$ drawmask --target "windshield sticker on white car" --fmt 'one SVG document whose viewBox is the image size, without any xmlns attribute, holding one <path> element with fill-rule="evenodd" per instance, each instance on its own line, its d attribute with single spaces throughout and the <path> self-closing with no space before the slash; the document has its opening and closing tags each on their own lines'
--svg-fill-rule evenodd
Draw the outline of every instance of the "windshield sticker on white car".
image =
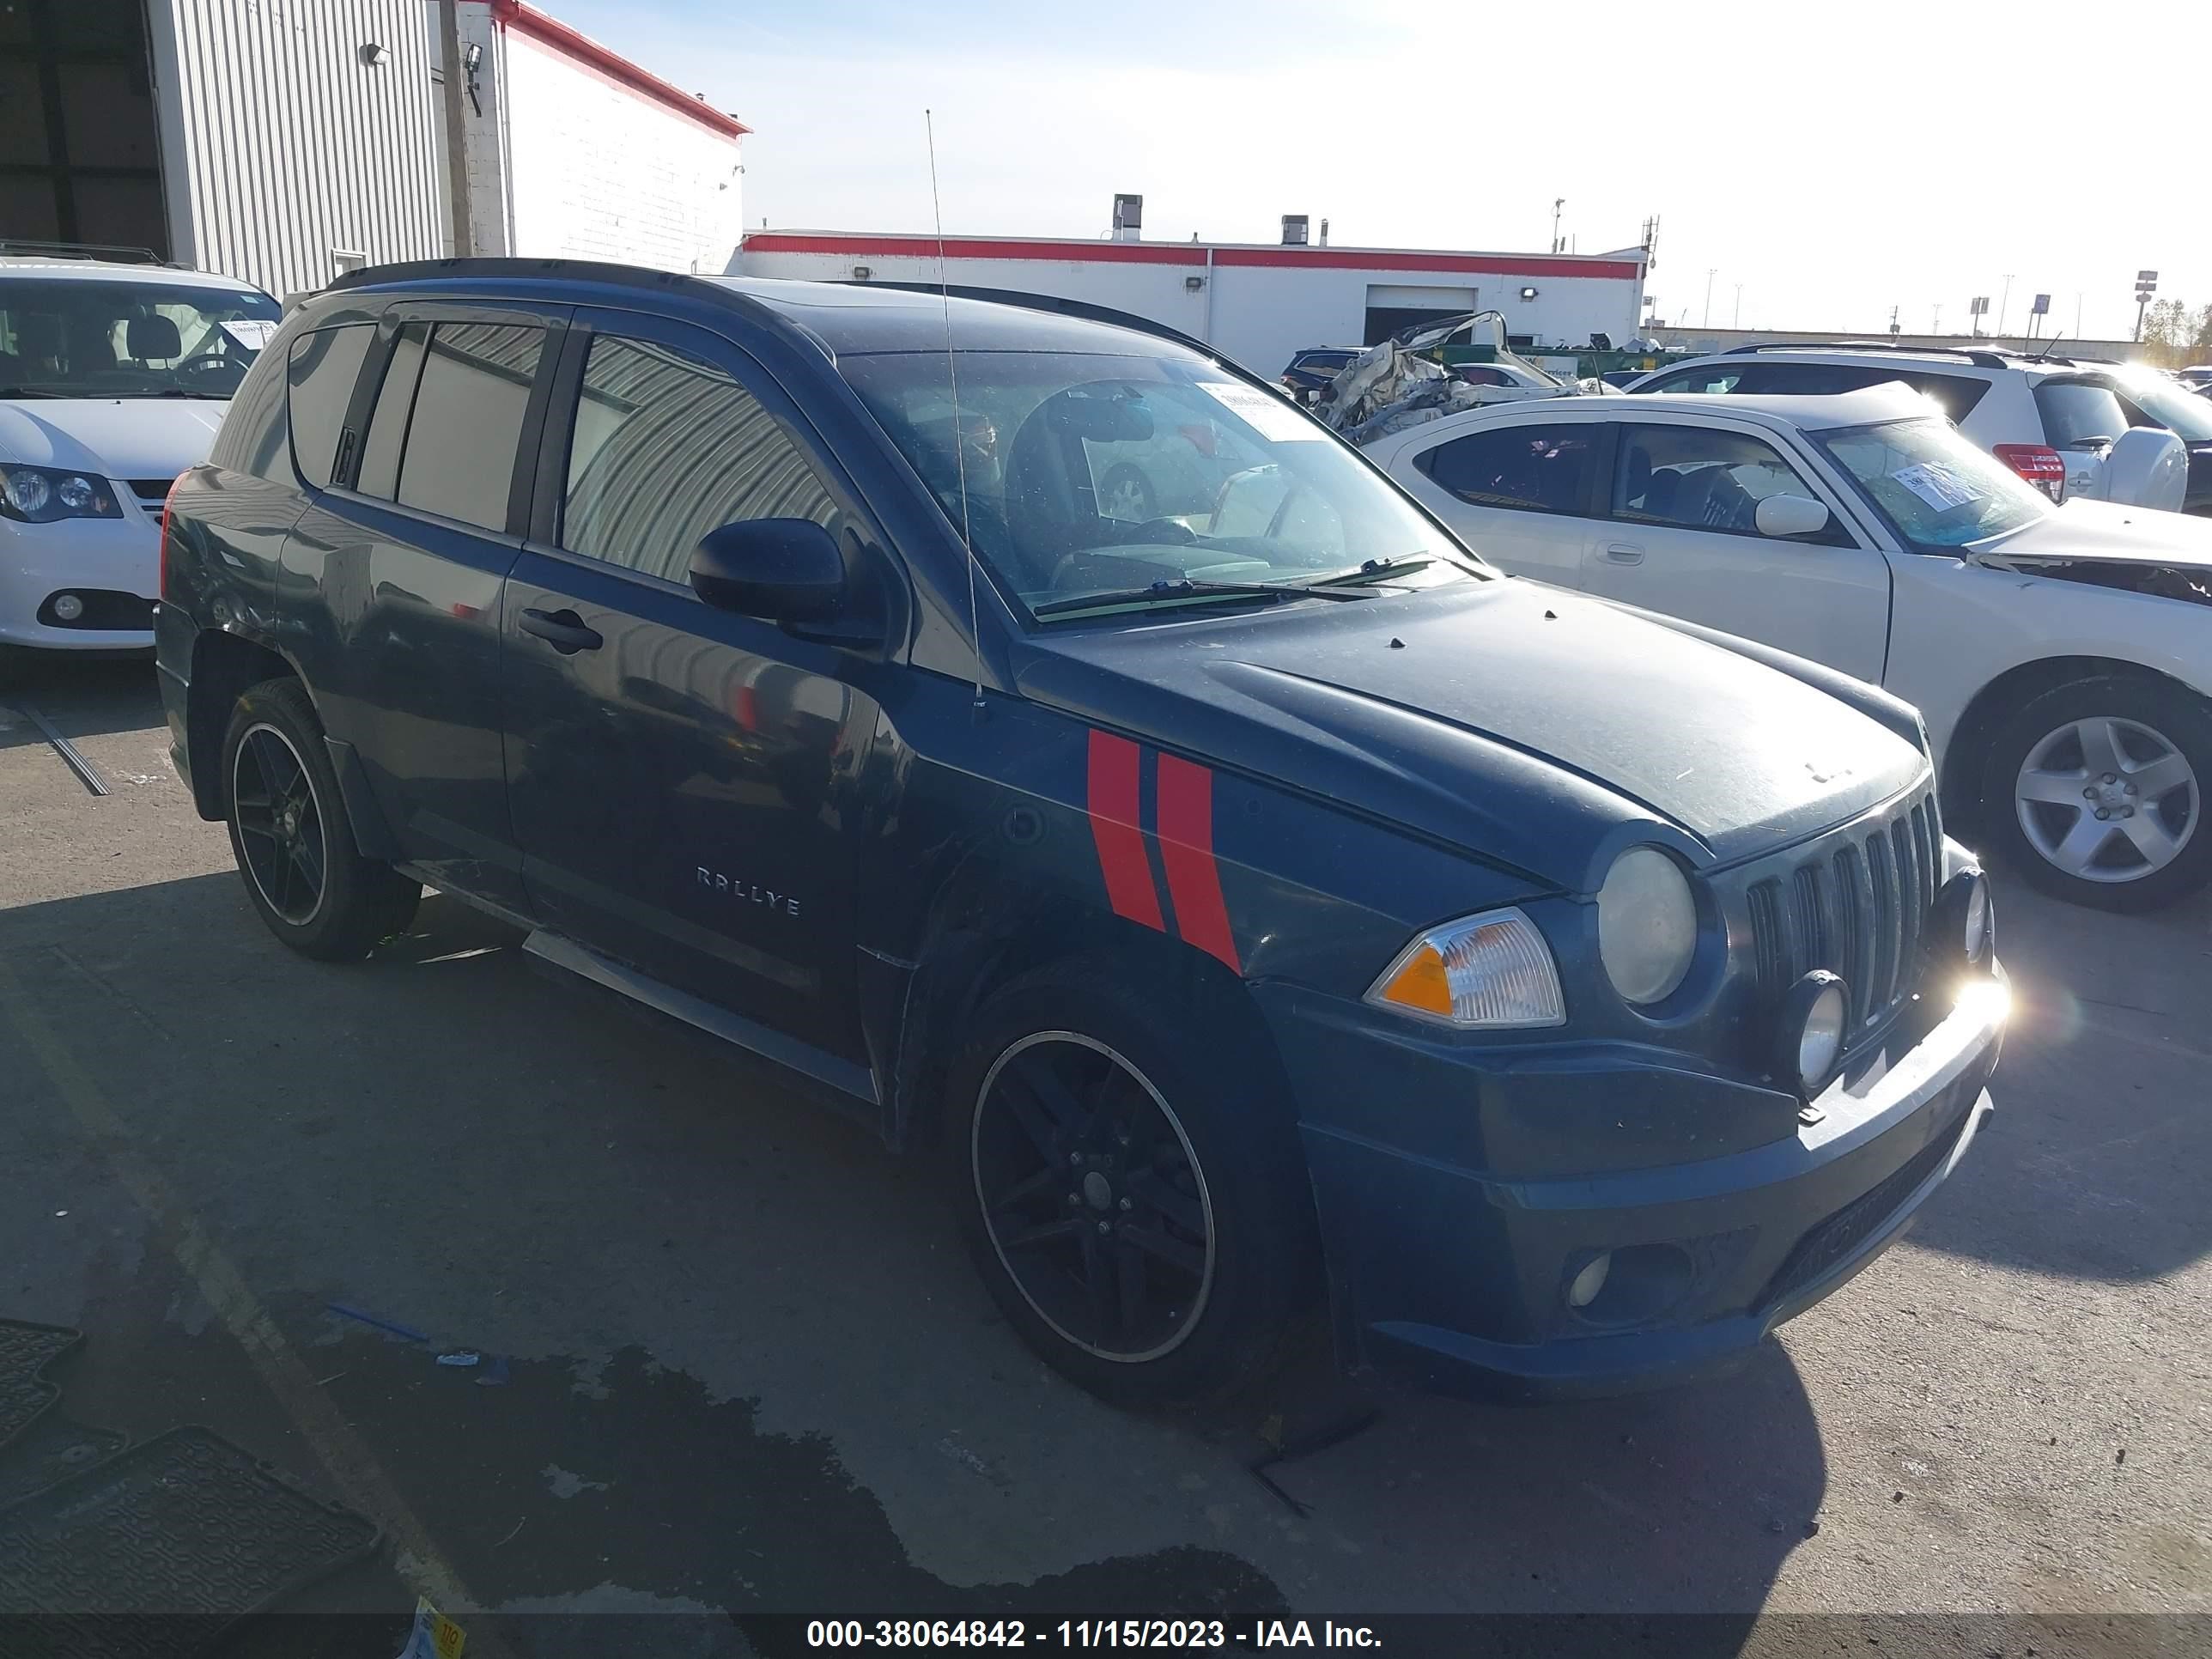
<svg viewBox="0 0 2212 1659">
<path fill-rule="evenodd" d="M 1199 387 L 1271 441 L 1319 441 L 1326 435 L 1326 430 L 1275 394 L 1238 384 L 1221 382 L 1199 382 Z"/>
<path fill-rule="evenodd" d="M 264 319 L 237 319 L 222 322 L 220 326 L 238 345 L 257 353 L 264 348 L 278 326 L 276 323 Z"/>
<path fill-rule="evenodd" d="M 1964 506 L 1979 499 L 1981 495 L 1949 466 L 1942 462 L 1923 462 L 1893 471 L 1890 477 L 1939 512 Z"/>
</svg>

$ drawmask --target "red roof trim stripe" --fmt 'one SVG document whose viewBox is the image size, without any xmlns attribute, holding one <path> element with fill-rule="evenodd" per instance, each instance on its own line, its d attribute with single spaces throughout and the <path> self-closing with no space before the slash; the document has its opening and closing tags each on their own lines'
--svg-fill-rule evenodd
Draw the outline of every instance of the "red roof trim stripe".
<svg viewBox="0 0 2212 1659">
<path fill-rule="evenodd" d="M 1415 270 L 1506 276 L 1635 280 L 1641 271 L 1637 261 L 1304 247 L 1243 247 L 1213 248 L 1215 265 L 1401 271 Z M 947 238 L 943 246 L 947 258 L 1047 261 L 1085 264 L 1137 264 L 1194 266 L 1206 265 L 1207 248 L 1199 244 L 984 239 Z M 744 249 L 762 253 L 831 254 L 935 258 L 939 247 L 933 237 L 754 232 L 744 238 Z"/>
<path fill-rule="evenodd" d="M 493 0 L 495 20 L 577 62 L 619 87 L 671 109 L 723 136 L 735 139 L 752 131 L 738 119 L 711 106 L 564 23 L 520 0 Z"/>
</svg>

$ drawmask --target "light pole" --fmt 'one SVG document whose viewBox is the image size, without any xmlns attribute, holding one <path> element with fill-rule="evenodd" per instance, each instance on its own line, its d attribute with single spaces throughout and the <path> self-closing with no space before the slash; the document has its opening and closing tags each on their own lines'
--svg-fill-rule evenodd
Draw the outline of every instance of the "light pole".
<svg viewBox="0 0 2212 1659">
<path fill-rule="evenodd" d="M 2003 275 L 2004 287 L 2001 296 L 1996 331 L 1997 336 L 2001 337 L 2003 333 L 2005 315 L 2008 302 L 2009 288 L 2014 274 L 2007 273 Z"/>
<path fill-rule="evenodd" d="M 1941 331 L 1940 323 L 1942 307 L 1938 301 L 1933 307 L 1933 318 L 1930 332 L 1940 335 Z"/>
<path fill-rule="evenodd" d="M 1559 230 L 1564 198 L 1555 198 L 1552 243 L 1552 253 L 1556 254 L 1561 251 L 1562 246 Z"/>
<path fill-rule="evenodd" d="M 1710 326 L 1711 301 L 1714 278 L 1717 275 L 1717 268 L 1709 268 L 1707 286 L 1704 308 L 1703 326 Z"/>
<path fill-rule="evenodd" d="M 1735 303 L 1732 321 L 1732 327 L 1741 329 L 1741 303 L 1743 284 L 1736 283 L 1735 289 Z"/>
</svg>

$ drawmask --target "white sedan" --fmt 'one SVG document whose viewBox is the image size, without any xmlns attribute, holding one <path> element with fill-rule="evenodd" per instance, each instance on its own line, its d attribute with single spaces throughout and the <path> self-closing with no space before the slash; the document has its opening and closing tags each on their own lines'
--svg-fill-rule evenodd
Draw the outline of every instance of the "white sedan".
<svg viewBox="0 0 2212 1659">
<path fill-rule="evenodd" d="M 1887 689 L 1921 708 L 1942 769 L 1945 804 L 1955 820 L 2048 891 L 2106 908 L 2148 908 L 2212 881 L 2212 830 L 2204 823 L 2212 774 L 2212 526 L 2183 516 L 2083 501 L 2058 507 L 1962 437 L 1922 395 L 1891 384 L 1838 396 L 1567 399 L 1473 410 L 1386 437 L 1365 452 L 1488 559 L 1510 571 L 1689 620 L 1826 664 Z"/>
</svg>

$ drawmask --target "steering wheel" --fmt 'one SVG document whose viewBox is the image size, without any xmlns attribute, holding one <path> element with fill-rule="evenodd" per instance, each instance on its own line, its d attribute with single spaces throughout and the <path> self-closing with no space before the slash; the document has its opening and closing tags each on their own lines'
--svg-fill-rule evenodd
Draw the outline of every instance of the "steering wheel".
<svg viewBox="0 0 2212 1659">
<path fill-rule="evenodd" d="M 1127 544 L 1158 544 L 1182 545 L 1192 544 L 1198 538 L 1188 526 L 1177 520 L 1162 517 L 1149 520 L 1132 527 Z"/>
<path fill-rule="evenodd" d="M 238 360 L 226 353 L 217 351 L 199 353 L 184 359 L 173 365 L 171 372 L 180 376 L 202 376 L 216 371 L 236 369 L 242 374 L 244 367 Z"/>
</svg>

